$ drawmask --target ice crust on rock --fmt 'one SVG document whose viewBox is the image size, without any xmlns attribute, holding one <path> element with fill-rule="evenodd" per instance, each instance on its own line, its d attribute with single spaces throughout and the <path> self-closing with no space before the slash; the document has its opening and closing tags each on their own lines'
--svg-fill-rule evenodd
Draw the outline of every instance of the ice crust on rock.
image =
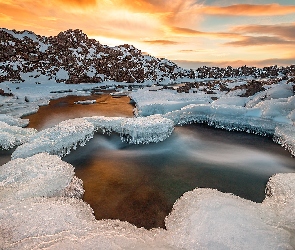
<svg viewBox="0 0 295 250">
<path fill-rule="evenodd" d="M 201 104 L 199 105 L 189 105 L 185 107 L 180 110 L 173 111 L 163 115 L 166 118 L 173 120 L 176 125 L 189 124 L 195 122 L 201 123 L 205 123 L 211 126 L 228 130 L 239 131 L 244 131 L 258 134 L 263 135 L 273 135 L 276 127 L 277 123 L 271 120 L 259 117 L 261 111 L 258 109 L 250 109 L 242 107 L 237 106 L 223 105 L 211 105 Z"/>
<path fill-rule="evenodd" d="M 4 122 L 11 126 L 26 127 L 29 123 L 29 119 L 26 119 L 16 118 L 6 114 L 0 114 L 0 121 L 3 122 Z"/>
<path fill-rule="evenodd" d="M 30 137 L 28 142 L 18 147 L 12 154 L 12 159 L 28 157 L 38 153 L 45 152 L 58 155 L 62 157 L 70 153 L 71 149 L 75 149 L 79 145 L 83 146 L 86 142 L 92 138 L 95 131 L 100 129 L 101 131 L 109 133 L 114 132 L 119 133 L 123 141 L 134 144 L 157 142 L 165 140 L 169 136 L 170 136 L 174 128 L 174 124 L 172 120 L 156 115 L 148 117 L 130 118 L 97 116 L 72 119 L 64 121 L 53 127 L 41 131 Z"/>
<path fill-rule="evenodd" d="M 153 237 L 153 233 L 147 230 L 137 228 L 129 223 L 116 220 L 106 220 L 96 221 L 93 215 L 93 212 L 89 205 L 81 200 L 72 198 L 32 198 L 21 201 L 15 200 L 0 204 L 0 216 L 1 232 L 0 237 L 1 247 L 5 249 L 83 249 L 142 249 L 146 248 L 155 249 L 162 244 L 169 246 L 162 249 L 171 249 L 168 244 Z"/>
<path fill-rule="evenodd" d="M 295 157 L 295 126 L 290 125 L 286 125 L 284 126 L 280 126 L 276 127 L 273 139 L 274 141 L 275 142 L 281 145 L 287 150 Z"/>
<path fill-rule="evenodd" d="M 6 150 L 22 144 L 28 141 L 36 132 L 36 130 L 31 128 L 23 128 L 16 126 L 11 126 L 4 122 L 0 121 L 0 148 L 1 148 Z"/>
<path fill-rule="evenodd" d="M 41 153 L 24 159 L 19 158 L 11 161 L 1 166 L 0 167 L 0 194 L 1 200 L 14 199 L 22 199 L 32 197 L 49 197 L 60 196 L 81 197 L 84 192 L 81 180 L 74 176 L 74 170 L 73 166 L 63 161 L 58 157 L 45 153 Z"/>
<path fill-rule="evenodd" d="M 252 202 L 230 194 L 226 194 L 210 189 L 197 189 L 187 192 L 174 204 L 172 212 L 166 217 L 165 222 L 167 230 L 161 229 L 148 230 L 141 228 L 137 228 L 129 223 L 116 220 L 95 220 L 92 209 L 80 199 L 64 197 L 28 198 L 22 200 L 16 199 L 10 199 L 0 202 L 0 216 L 1 232 L 0 237 L 1 247 L 7 249 L 90 249 L 213 249 L 292 249 L 291 234 L 295 224 L 294 205 L 295 189 L 294 174 L 280 174 L 272 177 L 268 184 L 268 196 L 262 204 Z M 32 181 L 31 190 L 33 191 L 36 187 Z"/>
<path fill-rule="evenodd" d="M 82 118 L 74 119 L 63 121 L 55 126 L 41 131 L 32 136 L 28 142 L 20 146 L 14 151 L 12 155 L 12 159 L 21 158 L 25 158 L 41 152 L 47 152 L 50 154 L 55 154 L 61 156 L 68 154 L 73 147 L 74 149 L 79 145 L 85 145 L 86 141 L 87 141 L 93 137 L 94 129 L 93 125 Z"/>
<path fill-rule="evenodd" d="M 100 129 L 101 130 L 108 133 L 115 132 L 120 134 L 122 140 L 134 144 L 148 143 L 155 142 L 159 142 L 164 140 L 171 135 L 174 128 L 174 125 L 172 120 L 164 118 L 159 115 L 154 115 L 146 117 L 128 118 L 113 117 L 115 118 L 105 117 L 101 116 L 85 118 L 94 125 L 96 130 Z"/>
<path fill-rule="evenodd" d="M 176 90 L 170 90 L 162 89 L 158 87 L 157 88 L 153 87 L 146 87 L 135 92 L 131 92 L 129 95 L 131 99 L 133 99 L 136 103 L 135 115 L 140 116 L 147 116 L 155 114 L 164 114 L 171 111 L 180 109 L 185 106 L 189 104 L 202 104 L 209 103 L 211 99 L 207 96 L 202 94 L 194 93 L 177 93 Z"/>
<path fill-rule="evenodd" d="M 267 207 L 238 197 L 231 194 L 225 194 L 216 190 L 208 189 L 196 189 L 186 193 L 174 204 L 172 211 L 165 221 L 168 237 L 168 241 L 178 248 L 183 249 L 278 249 L 292 249 L 290 242 L 290 233 L 282 228 L 279 228 L 273 220 L 274 214 L 272 210 Z"/>
<path fill-rule="evenodd" d="M 271 209 L 275 213 L 274 217 L 277 222 L 277 225 L 283 228 L 287 229 L 294 234 L 295 232 L 295 175 L 292 173 L 279 173 L 269 178 L 269 180 L 266 186 L 266 197 L 263 203 L 264 206 Z"/>
</svg>

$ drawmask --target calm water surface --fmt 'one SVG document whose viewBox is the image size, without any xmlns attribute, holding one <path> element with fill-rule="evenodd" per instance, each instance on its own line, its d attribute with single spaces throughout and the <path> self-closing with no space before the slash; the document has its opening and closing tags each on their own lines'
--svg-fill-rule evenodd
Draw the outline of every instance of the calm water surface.
<svg viewBox="0 0 295 250">
<path fill-rule="evenodd" d="M 73 165 L 77 176 L 83 180 L 85 191 L 84 200 L 89 203 L 94 210 L 97 219 L 117 219 L 129 221 L 137 226 L 147 228 L 164 227 L 164 219 L 170 212 L 175 201 L 185 192 L 198 187 L 214 188 L 224 192 L 233 193 L 247 199 L 260 203 L 264 198 L 265 184 L 270 176 L 279 172 L 295 172 L 295 159 L 287 152 L 269 138 L 238 132 L 230 132 L 196 124 L 176 128 L 171 137 L 161 143 L 144 145 L 132 145 L 122 142 L 116 133 L 110 136 L 98 134 L 84 147 L 79 148 L 63 159 Z M 41 107 L 37 114 L 28 117 L 31 121 L 30 126 L 39 129 L 51 126 L 63 120 L 78 117 L 94 115 L 117 116 L 132 116 L 133 106 L 129 104 L 129 98 L 112 98 L 108 95 L 97 96 L 97 104 L 89 105 L 76 105 L 72 103 L 83 98 L 69 97 L 53 101 L 49 106 Z M 92 95 L 89 99 L 94 99 Z"/>
</svg>

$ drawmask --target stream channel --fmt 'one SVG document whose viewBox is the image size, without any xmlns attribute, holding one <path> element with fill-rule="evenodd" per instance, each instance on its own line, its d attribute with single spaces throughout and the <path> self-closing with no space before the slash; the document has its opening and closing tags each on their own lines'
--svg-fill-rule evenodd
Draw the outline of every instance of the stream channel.
<svg viewBox="0 0 295 250">
<path fill-rule="evenodd" d="M 164 219 L 171 211 L 173 204 L 183 193 L 198 187 L 212 188 L 237 195 L 255 202 L 262 202 L 265 196 L 264 194 L 265 186 L 270 176 L 276 173 L 295 172 L 295 159 L 280 146 L 272 142 L 271 138 L 240 132 L 230 132 L 200 124 L 192 124 L 176 128 L 171 136 L 163 142 L 144 145 L 133 145 L 122 142 L 118 134 L 106 135 L 98 133 L 84 146 L 74 151 L 62 159 L 75 167 L 76 176 L 83 180 L 85 192 L 83 199 L 92 206 L 96 219 L 118 219 L 129 222 L 137 226 L 146 228 L 165 227 Z M 107 94 L 85 97 L 70 96 L 51 101 L 50 105 L 41 107 L 37 113 L 24 118 L 30 118 L 29 127 L 33 127 L 39 130 L 52 126 L 63 120 L 79 117 L 96 115 L 132 117 L 134 105 L 129 104 L 129 97 L 114 98 Z M 75 100 L 96 99 L 96 103 L 88 105 L 74 104 Z M 12 151 L 1 153 L 2 163 L 8 159 Z"/>
</svg>

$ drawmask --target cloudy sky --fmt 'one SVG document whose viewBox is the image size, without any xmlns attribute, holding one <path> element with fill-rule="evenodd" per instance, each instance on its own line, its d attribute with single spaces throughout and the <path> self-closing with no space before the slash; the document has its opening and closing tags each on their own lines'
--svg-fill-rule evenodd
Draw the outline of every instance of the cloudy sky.
<svg viewBox="0 0 295 250">
<path fill-rule="evenodd" d="M 258 66 L 295 64 L 295 0 L 280 0 L 275 1 L 267 0 L 134 0 L 0 0 L 0 27 L 19 30 L 31 30 L 40 35 L 56 35 L 61 31 L 69 29 L 82 29 L 89 37 L 97 39 L 103 44 L 114 46 L 126 43 L 132 44 L 143 51 L 155 56 L 168 58 L 188 68 L 195 68 L 201 65 L 234 66 L 251 65 Z"/>
</svg>

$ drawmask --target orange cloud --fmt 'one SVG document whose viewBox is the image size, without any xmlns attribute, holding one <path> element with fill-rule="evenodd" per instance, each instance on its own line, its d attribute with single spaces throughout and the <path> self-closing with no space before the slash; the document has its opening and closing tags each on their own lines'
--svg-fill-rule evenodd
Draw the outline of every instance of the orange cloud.
<svg viewBox="0 0 295 250">
<path fill-rule="evenodd" d="M 225 38 L 238 38 L 242 37 L 238 34 L 236 33 L 216 32 L 205 32 L 187 28 L 177 27 L 171 27 L 169 28 L 171 32 L 177 35 L 190 36 L 210 37 Z"/>
<path fill-rule="evenodd" d="M 90 6 L 94 6 L 98 3 L 97 2 L 96 0 L 56 0 L 56 1 L 64 4 L 67 5 L 73 6 L 73 5 L 82 7 L 86 6 L 86 7 Z"/>
<path fill-rule="evenodd" d="M 2 13 L 0 13 L 0 21 L 10 21 L 13 19 L 11 17 Z"/>
<path fill-rule="evenodd" d="M 264 36 L 260 36 L 256 37 L 246 36 L 248 37 L 244 37 L 242 40 L 229 42 L 225 43 L 225 45 L 234 46 L 258 46 L 267 45 L 290 44 L 294 44 L 294 41 L 286 40 L 282 38 L 276 37 Z"/>
<path fill-rule="evenodd" d="M 196 69 L 203 66 L 214 67 L 224 67 L 231 66 L 237 68 L 235 67 L 240 67 L 246 65 L 250 67 L 254 66 L 257 67 L 262 67 L 274 65 L 283 66 L 288 66 L 294 64 L 295 60 L 295 57 L 292 57 L 288 58 L 273 58 L 262 60 L 241 60 L 221 61 L 212 62 L 208 61 L 199 61 L 179 60 L 171 60 L 173 61 L 180 66 L 184 67 L 185 68 L 189 68 Z"/>
<path fill-rule="evenodd" d="M 165 45 L 174 45 L 179 43 L 179 42 L 168 40 L 146 40 L 142 42 L 152 44 Z"/>
<path fill-rule="evenodd" d="M 241 4 L 226 6 L 205 6 L 200 9 L 201 12 L 205 14 L 216 15 L 222 15 L 235 16 L 239 15 L 250 16 L 281 15 L 292 14 L 290 13 L 295 13 L 295 5 L 287 5 L 289 6 L 282 5 L 275 3 L 271 4 L 261 5 Z"/>
<path fill-rule="evenodd" d="M 243 34 L 247 33 L 254 34 L 269 34 L 295 40 L 295 24 L 288 24 L 283 25 L 250 25 L 234 27 L 231 31 L 241 33 Z"/>
</svg>

